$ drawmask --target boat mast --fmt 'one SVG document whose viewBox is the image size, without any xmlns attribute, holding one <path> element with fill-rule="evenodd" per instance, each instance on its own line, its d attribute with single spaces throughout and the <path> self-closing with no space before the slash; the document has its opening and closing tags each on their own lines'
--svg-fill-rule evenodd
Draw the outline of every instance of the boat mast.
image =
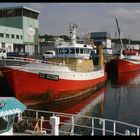
<svg viewBox="0 0 140 140">
<path fill-rule="evenodd" d="M 123 48 L 123 44 L 120 31 L 119 24 L 117 18 L 115 18 L 117 26 L 119 37 L 121 45 L 120 56 L 120 58 L 123 58 L 123 53 L 122 55 Z"/>
<path fill-rule="evenodd" d="M 76 29 L 79 27 L 74 23 L 72 25 L 71 24 L 69 28 L 70 32 L 71 36 L 72 34 L 71 38 L 71 42 L 72 44 L 76 44 Z"/>
</svg>

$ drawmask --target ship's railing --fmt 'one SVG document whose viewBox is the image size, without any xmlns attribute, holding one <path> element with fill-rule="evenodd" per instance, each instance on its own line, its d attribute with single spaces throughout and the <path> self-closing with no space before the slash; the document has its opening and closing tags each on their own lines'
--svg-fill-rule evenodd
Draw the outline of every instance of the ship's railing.
<svg viewBox="0 0 140 140">
<path fill-rule="evenodd" d="M 96 117 L 87 116 L 78 114 L 72 114 L 56 112 L 39 110 L 27 109 L 22 115 L 22 119 L 27 120 L 36 120 L 36 123 L 39 119 L 41 123 L 41 120 L 43 117 L 42 124 L 40 124 L 40 129 L 36 129 L 38 128 L 37 125 L 32 126 L 32 130 L 35 132 L 34 130 L 40 130 L 44 133 L 50 135 L 54 134 L 59 135 L 93 135 L 91 136 L 98 135 L 103 135 L 103 136 L 107 135 L 118 136 L 118 135 L 127 136 L 133 135 L 134 136 L 139 136 L 140 130 L 140 126 L 129 124 L 124 122 L 107 119 Z M 51 123 L 50 117 L 51 118 L 53 117 L 52 116 L 57 118 L 55 119 L 57 120 L 53 121 L 57 123 Z M 57 126 L 58 127 L 56 131 L 58 132 L 54 132 Z M 53 130 L 53 134 L 52 132 Z"/>
<path fill-rule="evenodd" d="M 25 64 L 32 63 L 36 63 L 36 64 L 40 63 L 49 64 L 58 65 L 62 65 L 63 67 L 63 63 L 57 63 L 48 61 L 44 61 L 42 60 L 36 59 L 25 57 L 10 57 L 3 59 L 1 58 L 0 60 L 3 61 L 5 65 L 9 64 L 6 62 L 10 62 L 10 60 L 12 65 L 17 64 L 14 62 L 19 62 L 18 65 L 23 65 L 25 62 Z"/>
<path fill-rule="evenodd" d="M 102 66 L 100 65 L 94 66 L 94 68 L 91 68 L 87 69 L 87 67 L 83 66 L 78 67 L 74 65 L 71 65 L 63 63 L 59 63 L 48 61 L 47 61 L 36 59 L 24 57 L 9 57 L 5 59 L 0 58 L 0 66 L 12 65 L 13 66 L 22 66 L 28 64 L 49 64 L 53 65 L 62 66 L 62 67 L 66 66 L 71 70 L 77 72 L 86 72 L 97 71 L 102 69 Z"/>
</svg>

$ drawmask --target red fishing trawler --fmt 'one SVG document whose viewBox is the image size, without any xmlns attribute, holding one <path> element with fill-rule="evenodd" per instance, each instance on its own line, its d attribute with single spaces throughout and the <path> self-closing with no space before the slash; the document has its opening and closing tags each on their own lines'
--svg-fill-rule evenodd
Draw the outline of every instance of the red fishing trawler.
<svg viewBox="0 0 140 140">
<path fill-rule="evenodd" d="M 47 102 L 51 102 L 55 101 L 62 100 L 78 96 L 84 94 L 83 90 L 89 90 L 96 87 L 96 86 L 104 84 L 107 78 L 107 74 L 104 70 L 103 54 L 103 50 L 99 48 L 99 54 L 100 56 L 98 65 L 94 65 L 92 60 L 90 58 L 90 53 L 93 49 L 92 45 L 84 44 L 78 44 L 76 41 L 76 32 L 77 26 L 78 25 L 74 24 L 70 26 L 70 32 L 72 36 L 70 41 L 72 42 L 56 46 L 56 54 L 54 57 L 50 58 L 46 61 L 28 58 L 24 58 L 10 57 L 6 59 L 0 59 L 1 64 L 0 69 L 2 73 L 5 80 L 11 88 L 15 96 L 20 100 L 26 104 L 31 103 Z"/>
<path fill-rule="evenodd" d="M 120 34 L 120 31 L 118 21 L 116 17 L 117 28 L 118 27 L 119 36 L 121 44 L 121 48 L 119 56 L 116 57 L 112 59 L 110 63 L 113 68 L 111 68 L 116 70 L 114 71 L 117 71 L 119 73 L 129 72 L 136 71 L 140 70 L 140 56 L 138 52 L 139 51 L 134 50 L 129 48 L 130 49 L 124 49 L 122 41 Z"/>
</svg>

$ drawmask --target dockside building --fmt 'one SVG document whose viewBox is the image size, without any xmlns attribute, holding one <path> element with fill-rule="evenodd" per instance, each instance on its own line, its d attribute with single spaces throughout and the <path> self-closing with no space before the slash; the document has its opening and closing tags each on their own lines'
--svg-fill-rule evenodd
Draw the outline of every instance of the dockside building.
<svg viewBox="0 0 140 140">
<path fill-rule="evenodd" d="M 0 48 L 6 48 L 7 50 L 7 52 L 26 52 L 30 55 L 38 54 L 40 52 L 39 45 L 39 28 L 38 17 L 40 12 L 23 6 L 18 6 L 20 7 L 1 8 L 0 11 Z"/>
</svg>

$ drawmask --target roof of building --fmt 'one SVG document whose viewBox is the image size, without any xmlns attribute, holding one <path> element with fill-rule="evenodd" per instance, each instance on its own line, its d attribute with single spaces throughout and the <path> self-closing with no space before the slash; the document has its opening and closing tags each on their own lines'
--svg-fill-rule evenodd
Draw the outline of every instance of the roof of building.
<svg viewBox="0 0 140 140">
<path fill-rule="evenodd" d="M 100 39 L 104 39 L 102 38 L 107 39 L 105 38 L 111 39 L 111 34 L 108 32 L 91 32 L 91 37 L 95 39 L 95 38 L 98 39 L 96 38 Z"/>
<path fill-rule="evenodd" d="M 0 8 L 0 10 L 4 10 L 13 9 L 25 9 L 38 13 L 39 13 L 41 12 L 36 10 L 23 6 L 17 6 L 13 7 L 6 7 Z"/>
</svg>

